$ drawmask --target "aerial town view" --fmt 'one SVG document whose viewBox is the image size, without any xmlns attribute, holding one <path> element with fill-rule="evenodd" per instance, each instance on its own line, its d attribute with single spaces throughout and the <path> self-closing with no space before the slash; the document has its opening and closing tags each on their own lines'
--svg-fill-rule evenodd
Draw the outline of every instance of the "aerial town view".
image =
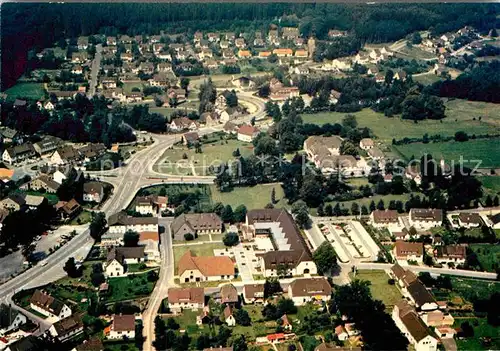
<svg viewBox="0 0 500 351">
<path fill-rule="evenodd" d="M 188 351 L 323 351 L 398 350 L 423 351 L 500 350 L 500 4 L 488 3 L 226 3 L 10 3 L 1 4 L 0 181 L 0 351 Z"/>
</svg>

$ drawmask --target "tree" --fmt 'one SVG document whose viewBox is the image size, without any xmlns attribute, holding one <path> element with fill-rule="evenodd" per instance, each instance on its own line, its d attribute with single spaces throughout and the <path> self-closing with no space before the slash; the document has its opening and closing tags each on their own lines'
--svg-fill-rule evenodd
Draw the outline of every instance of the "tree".
<svg viewBox="0 0 500 351">
<path fill-rule="evenodd" d="M 464 142 L 469 140 L 468 134 L 466 132 L 462 131 L 458 131 L 455 133 L 454 140 L 460 142 Z"/>
<path fill-rule="evenodd" d="M 184 234 L 184 238 L 186 241 L 190 241 L 194 240 L 195 237 L 194 236 L 192 233 L 186 233 Z"/>
<path fill-rule="evenodd" d="M 238 244 L 239 242 L 239 237 L 237 233 L 226 233 L 223 238 L 223 242 L 225 246 L 234 246 Z"/>
<path fill-rule="evenodd" d="M 419 32 L 414 32 L 411 37 L 411 42 L 412 44 L 417 45 L 422 43 L 422 38 Z"/>
<path fill-rule="evenodd" d="M 105 282 L 105 277 L 103 273 L 103 271 L 102 264 L 98 263 L 96 263 L 92 265 L 91 281 L 94 287 L 95 285 L 96 287 Z"/>
<path fill-rule="evenodd" d="M 487 195 L 485 202 L 485 206 L 488 207 L 492 207 L 493 205 L 493 201 L 490 195 Z"/>
<path fill-rule="evenodd" d="M 365 205 L 362 205 L 361 210 L 361 215 L 367 215 L 369 214 L 368 209 Z"/>
<path fill-rule="evenodd" d="M 245 221 L 246 216 L 247 212 L 247 209 L 245 205 L 240 205 L 234 210 L 233 215 L 233 221 L 237 223 L 241 223 Z"/>
<path fill-rule="evenodd" d="M 221 218 L 223 222 L 227 223 L 231 223 L 233 220 L 233 211 L 231 206 L 230 205 L 226 205 L 222 211 L 221 214 Z"/>
<path fill-rule="evenodd" d="M 251 324 L 251 320 L 249 315 L 247 311 L 243 309 L 236 309 L 234 312 L 234 317 L 236 321 L 237 324 L 244 326 L 250 326 Z"/>
<path fill-rule="evenodd" d="M 106 215 L 102 212 L 92 212 L 91 218 L 91 223 L 89 227 L 90 235 L 93 239 L 99 242 L 101 240 L 101 236 L 105 229 L 107 225 Z"/>
<path fill-rule="evenodd" d="M 334 250 L 330 243 L 325 241 L 321 244 L 313 254 L 313 260 L 317 266 L 318 274 L 324 275 L 325 274 L 329 275 L 332 271 L 337 265 L 337 258 Z"/>
<path fill-rule="evenodd" d="M 374 200 L 373 199 L 370 203 L 369 207 L 370 211 L 370 213 L 374 211 L 375 211 L 376 207 Z"/>
<path fill-rule="evenodd" d="M 186 97 L 187 95 L 187 90 L 190 83 L 190 79 L 185 77 L 182 77 L 180 81 L 180 87 L 185 90 L 186 90 Z"/>
<path fill-rule="evenodd" d="M 132 230 L 128 230 L 124 233 L 123 238 L 124 246 L 127 247 L 134 247 L 138 246 L 138 244 L 140 236 L 138 232 Z"/>
<path fill-rule="evenodd" d="M 248 350 L 248 348 L 245 336 L 243 335 L 238 335 L 233 341 L 232 346 L 232 350 L 235 351 L 244 351 Z M 240 311 L 244 311 L 248 316 L 248 314 L 246 311 L 242 310 Z"/>
<path fill-rule="evenodd" d="M 283 291 L 278 279 L 274 278 L 267 278 L 264 284 L 264 298 L 268 298 L 274 295 Z"/>
<path fill-rule="evenodd" d="M 275 204 L 276 202 L 277 204 L 276 197 L 276 192 L 274 187 L 273 186 L 271 193 L 271 203 Z"/>
<path fill-rule="evenodd" d="M 301 209 L 295 216 L 295 220 L 298 225 L 302 228 L 306 228 L 308 227 L 310 223 L 310 219 L 309 214 L 307 209 Z"/>
<path fill-rule="evenodd" d="M 240 157 L 241 155 L 239 148 L 238 147 L 235 151 L 234 150 L 232 154 L 233 156 L 234 157 Z"/>
<path fill-rule="evenodd" d="M 353 202 L 351 206 L 351 213 L 356 216 L 357 215 L 361 214 L 360 213 L 359 205 L 357 203 Z"/>
<path fill-rule="evenodd" d="M 74 278 L 78 277 L 82 275 L 82 270 L 77 268 L 74 257 L 70 257 L 66 262 L 63 268 L 70 278 Z"/>
<path fill-rule="evenodd" d="M 380 210 L 384 210 L 385 208 L 384 202 L 383 199 L 380 199 L 378 203 L 377 204 L 377 209 Z"/>
</svg>

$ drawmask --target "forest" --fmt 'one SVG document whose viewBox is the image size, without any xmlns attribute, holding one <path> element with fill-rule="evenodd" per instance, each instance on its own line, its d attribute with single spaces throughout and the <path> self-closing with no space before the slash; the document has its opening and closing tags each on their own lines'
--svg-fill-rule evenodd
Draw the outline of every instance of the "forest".
<svg viewBox="0 0 500 351">
<path fill-rule="evenodd" d="M 198 3 L 180 4 L 91 4 L 7 3 L 2 6 L 1 26 L 2 30 L 2 91 L 13 85 L 24 71 L 29 51 L 50 47 L 61 39 L 96 34 L 112 35 L 159 34 L 161 30 L 171 33 L 184 33 L 191 35 L 195 30 L 209 31 L 219 31 L 226 30 L 246 32 L 259 29 L 265 33 L 271 23 L 283 26 L 298 26 L 303 37 L 314 36 L 320 39 L 325 39 L 329 29 L 350 30 L 359 43 L 373 43 L 395 41 L 417 30 L 430 29 L 432 33 L 437 34 L 471 25 L 484 33 L 498 23 L 497 15 L 500 7 L 496 4 L 378 4 L 374 6 L 355 4 L 339 4 L 271 3 L 267 4 L 235 3 L 202 4 Z M 326 56 L 335 56 L 335 52 L 329 52 L 326 46 Z"/>
</svg>

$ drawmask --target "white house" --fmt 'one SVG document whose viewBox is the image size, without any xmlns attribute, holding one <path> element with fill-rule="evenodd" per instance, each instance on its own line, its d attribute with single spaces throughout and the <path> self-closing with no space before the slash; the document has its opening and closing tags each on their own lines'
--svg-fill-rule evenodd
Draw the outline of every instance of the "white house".
<svg viewBox="0 0 500 351">
<path fill-rule="evenodd" d="M 37 289 L 32 296 L 30 300 L 30 308 L 43 315 L 47 317 L 50 321 L 56 322 L 60 320 L 68 317 L 72 315 L 72 310 L 65 304 L 61 301 L 56 299 L 50 295 L 42 291 Z"/>
<path fill-rule="evenodd" d="M 245 284 L 243 288 L 243 299 L 246 304 L 263 303 L 264 303 L 264 284 Z"/>
<path fill-rule="evenodd" d="M 420 241 L 420 243 L 416 242 L 414 243 L 402 241 L 396 241 L 393 253 L 394 258 L 398 261 L 415 261 L 418 263 L 423 263 L 423 256 L 424 252 L 423 245 Z"/>
<path fill-rule="evenodd" d="M 396 228 L 400 226 L 399 217 L 397 211 L 393 210 L 374 210 L 370 215 L 370 222 L 374 227 L 381 228 Z"/>
<path fill-rule="evenodd" d="M 18 311 L 6 305 L 1 305 L 0 307 L 7 316 L 9 316 L 9 322 L 7 326 L 1 329 L 0 330 L 0 335 L 3 335 L 7 333 L 12 330 L 19 328 L 21 325 L 26 324 L 28 320 L 27 317 L 22 314 Z"/>
<path fill-rule="evenodd" d="M 224 316 L 224 320 L 228 326 L 232 327 L 236 325 L 236 321 L 233 315 L 233 309 L 231 306 L 227 305 L 224 310 L 223 312 Z"/>
<path fill-rule="evenodd" d="M 208 281 L 221 281 L 234 279 L 235 275 L 234 262 L 227 256 L 194 256 L 189 249 L 180 259 L 177 266 L 177 275 L 181 283 Z"/>
<path fill-rule="evenodd" d="M 83 201 L 88 202 L 92 202 L 99 203 L 103 200 L 104 194 L 104 190 L 103 185 L 99 182 L 86 182 L 88 183 L 84 183 Z"/>
<path fill-rule="evenodd" d="M 481 217 L 478 213 L 474 213 L 460 212 L 458 216 L 458 222 L 461 227 L 467 228 L 480 227 L 483 223 Z"/>
<path fill-rule="evenodd" d="M 123 276 L 126 271 L 127 265 L 132 264 L 136 264 L 141 263 L 145 261 L 145 255 L 143 246 L 139 246 L 135 247 L 119 247 L 113 248 L 109 251 L 106 262 L 103 264 L 104 272 L 107 277 L 116 277 Z"/>
<path fill-rule="evenodd" d="M 80 316 L 73 315 L 60 320 L 55 323 L 49 328 L 48 332 L 52 337 L 56 338 L 61 342 L 68 340 L 84 332 L 84 328 L 83 323 Z"/>
<path fill-rule="evenodd" d="M 435 259 L 438 263 L 443 264 L 453 263 L 455 265 L 464 264 L 467 256 L 466 251 L 466 246 L 460 245 L 448 245 L 444 246 L 440 246 L 436 247 L 435 252 Z"/>
<path fill-rule="evenodd" d="M 349 337 L 348 333 L 347 332 L 344 327 L 345 326 L 339 325 L 336 327 L 335 328 L 335 333 L 338 339 L 338 340 L 343 341 L 347 340 Z"/>
<path fill-rule="evenodd" d="M 442 225 L 443 217 L 443 210 L 439 209 L 411 208 L 409 215 L 409 224 L 417 229 L 425 230 Z"/>
<path fill-rule="evenodd" d="M 168 289 L 168 300 L 169 308 L 172 312 L 176 313 L 180 313 L 183 309 L 187 309 L 194 310 L 203 309 L 205 300 L 204 289 L 200 287 L 195 287 L 193 288 L 172 288 Z"/>
<path fill-rule="evenodd" d="M 243 125 L 239 127 L 237 134 L 237 138 L 239 141 L 248 142 L 252 142 L 259 133 L 259 130 L 255 127 L 251 125 Z"/>
<path fill-rule="evenodd" d="M 326 278 L 298 278 L 291 282 L 288 288 L 288 297 L 293 300 L 296 306 L 300 306 L 312 301 L 317 302 L 325 302 L 331 300 L 332 289 Z"/>
<path fill-rule="evenodd" d="M 396 325 L 414 347 L 416 351 L 437 351 L 437 340 L 412 307 L 404 300 L 395 305 L 392 313 L 392 317 Z"/>
<path fill-rule="evenodd" d="M 147 262 L 155 262 L 160 263 L 161 259 L 159 247 L 159 236 L 158 232 L 139 232 L 139 240 L 138 245 L 144 247 L 144 257 Z"/>
<path fill-rule="evenodd" d="M 120 212 L 109 217 L 108 224 L 110 233 L 119 233 L 124 234 L 128 230 L 139 232 L 158 232 L 158 217 L 133 217 L 129 216 L 124 212 Z"/>
<path fill-rule="evenodd" d="M 104 332 L 107 338 L 112 340 L 125 339 L 135 339 L 135 315 L 119 315 L 113 315 L 113 320 L 111 325 L 106 328 Z"/>
<path fill-rule="evenodd" d="M 370 138 L 362 138 L 360 142 L 360 148 L 364 150 L 368 150 L 374 147 L 374 141 Z"/>
</svg>

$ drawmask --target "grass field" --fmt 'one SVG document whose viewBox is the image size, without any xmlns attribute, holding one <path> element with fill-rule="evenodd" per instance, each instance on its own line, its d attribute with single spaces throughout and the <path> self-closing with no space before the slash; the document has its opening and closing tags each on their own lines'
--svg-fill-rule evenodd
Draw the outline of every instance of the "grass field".
<svg viewBox="0 0 500 351">
<path fill-rule="evenodd" d="M 479 179 L 483 185 L 483 188 L 485 192 L 485 195 L 489 195 L 493 196 L 499 194 L 500 194 L 500 177 L 496 176 L 486 176 L 484 177 L 479 177 Z"/>
<path fill-rule="evenodd" d="M 415 76 L 412 77 L 414 81 L 418 82 L 424 85 L 429 85 L 440 80 L 442 80 L 442 78 L 432 73 L 428 74 L 426 74 Z"/>
<path fill-rule="evenodd" d="M 271 202 L 271 197 L 272 189 L 275 189 L 277 203 L 273 205 L 277 208 L 286 207 L 287 205 L 281 184 L 277 183 L 272 184 L 261 184 L 251 187 L 235 187 L 232 191 L 224 192 L 220 192 L 215 185 L 210 185 L 211 195 L 213 203 L 220 202 L 225 205 L 230 204 L 233 209 L 242 204 L 246 206 L 248 210 L 253 209 L 259 209 L 264 208 L 267 204 Z"/>
<path fill-rule="evenodd" d="M 164 116 L 170 123 L 170 117 L 173 111 L 184 111 L 187 113 L 186 114 L 193 110 L 189 108 L 184 108 L 181 104 L 178 108 L 162 107 L 150 106 L 149 111 L 152 113 L 158 113 Z"/>
<path fill-rule="evenodd" d="M 476 166 L 477 160 L 481 161 L 480 167 L 485 168 L 496 167 L 500 166 L 500 152 L 492 152 L 497 149 L 500 142 L 500 138 L 492 138 L 488 139 L 482 139 L 470 140 L 466 142 L 457 142 L 453 141 L 440 143 L 430 143 L 426 144 L 420 143 L 415 143 L 404 145 L 394 146 L 404 157 L 409 158 L 413 155 L 417 160 L 421 156 L 427 153 L 431 154 L 434 159 L 445 159 L 449 165 L 453 160 L 457 165 L 462 156 L 465 165 L 472 167 Z"/>
<path fill-rule="evenodd" d="M 124 93 L 131 93 L 133 88 L 139 88 L 142 93 L 144 82 L 138 81 L 140 82 L 127 82 L 123 84 L 123 89 Z"/>
<path fill-rule="evenodd" d="M 202 153 L 196 153 L 196 149 L 177 145 L 172 148 L 165 151 L 158 163 L 154 165 L 154 170 L 162 173 L 171 174 L 175 174 L 180 172 L 184 175 L 186 171 L 193 171 L 198 175 L 209 175 L 209 166 L 216 166 L 234 159 L 233 152 L 238 148 L 241 155 L 245 157 L 253 154 L 253 145 L 249 143 L 245 143 L 234 139 L 225 140 L 215 139 L 210 143 L 202 144 Z M 182 157 L 187 154 L 187 158 Z"/>
<path fill-rule="evenodd" d="M 394 305 L 398 302 L 403 298 L 400 292 L 395 285 L 389 285 L 388 282 L 389 277 L 384 271 L 368 270 L 359 270 L 354 278 L 361 280 L 365 280 L 371 282 L 370 288 L 372 295 L 374 299 L 380 300 L 385 304 L 387 311 L 392 311 Z"/>
<path fill-rule="evenodd" d="M 81 213 L 70 222 L 68 223 L 71 225 L 78 225 L 88 223 L 91 221 L 91 217 L 92 213 L 89 211 L 83 210 Z"/>
<path fill-rule="evenodd" d="M 491 244 L 471 244 L 470 246 L 473 251 L 477 254 L 478 259 L 485 270 L 491 272 L 495 272 L 499 266 L 500 258 L 500 246 Z"/>
<path fill-rule="evenodd" d="M 466 131 L 469 135 L 476 134 L 496 133 L 500 132 L 500 110 L 496 104 L 479 102 L 471 102 L 463 100 L 454 100 L 445 102 L 446 108 L 446 118 L 440 121 L 436 121 L 428 120 L 417 123 L 407 120 L 403 120 L 397 116 L 390 118 L 385 116 L 370 109 L 366 109 L 352 114 L 356 116 L 359 127 L 367 127 L 371 129 L 376 136 L 382 140 L 390 142 L 393 138 L 400 139 L 407 137 L 421 137 L 426 133 L 431 134 L 440 134 L 446 136 L 453 136 L 456 131 Z M 313 123 L 321 125 L 325 123 L 340 123 L 347 113 L 333 112 L 326 112 L 314 114 L 304 114 L 302 117 L 305 123 Z M 477 120 L 481 115 L 481 121 Z M 475 116 L 476 120 L 472 120 Z"/>
<path fill-rule="evenodd" d="M 338 201 L 326 202 L 325 205 L 328 204 L 334 206 L 338 203 L 343 208 L 351 209 L 352 203 L 357 203 L 360 207 L 364 205 L 368 208 L 371 202 L 374 201 L 376 205 L 382 199 L 387 209 L 389 205 L 389 202 L 393 200 L 396 201 L 402 201 L 404 205 L 404 203 L 409 200 L 411 194 L 407 194 L 397 195 L 390 194 L 388 195 L 375 195 L 371 197 L 367 198 L 363 198 L 355 200 L 338 202 Z M 413 193 L 414 196 L 418 196 L 423 197 L 423 194 L 419 193 Z M 316 214 L 316 209 L 311 209 L 313 214 Z"/>
<path fill-rule="evenodd" d="M 103 299 L 105 303 L 111 303 L 119 301 L 129 300 L 138 298 L 150 295 L 154 287 L 155 282 L 149 282 L 146 278 L 147 273 L 142 274 L 134 275 L 124 277 L 120 277 L 109 279 L 108 281 L 110 288 L 111 293 Z"/>
<path fill-rule="evenodd" d="M 500 340 L 498 327 L 495 327 L 487 323 L 486 318 L 462 318 L 460 319 L 456 319 L 454 327 L 460 327 L 461 323 L 468 322 L 473 327 L 474 331 L 474 336 L 470 338 L 456 338 L 456 343 L 459 350 L 500 350 Z M 482 338 L 491 338 L 491 343 L 485 345 L 482 341 Z"/>
<path fill-rule="evenodd" d="M 40 99 L 44 97 L 45 93 L 44 87 L 43 83 L 18 83 L 5 91 L 8 96 L 8 100 L 11 101 L 15 100 L 17 98 Z"/>
<path fill-rule="evenodd" d="M 196 245 L 174 246 L 173 249 L 175 266 L 177 266 L 179 260 L 186 251 L 190 250 L 194 255 L 199 256 L 214 256 L 213 249 L 224 249 L 225 245 L 222 243 L 207 243 L 203 244 Z"/>
</svg>

